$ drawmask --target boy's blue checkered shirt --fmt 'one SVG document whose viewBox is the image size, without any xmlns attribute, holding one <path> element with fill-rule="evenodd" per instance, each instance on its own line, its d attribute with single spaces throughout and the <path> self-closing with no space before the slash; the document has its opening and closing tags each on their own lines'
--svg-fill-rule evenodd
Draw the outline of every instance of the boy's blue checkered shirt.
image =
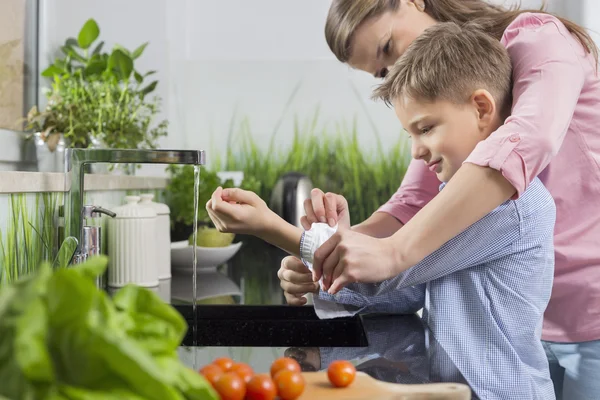
<svg viewBox="0 0 600 400">
<path fill-rule="evenodd" d="M 437 342 L 452 361 L 433 365 L 431 376 L 440 381 L 454 381 L 462 376 L 471 387 L 477 398 L 489 400 L 520 399 L 551 400 L 555 398 L 547 361 L 541 342 L 542 317 L 550 297 L 554 268 L 553 234 L 555 219 L 555 206 L 552 197 L 540 181 L 536 178 L 518 199 L 507 201 L 444 245 L 422 261 L 396 277 L 377 284 L 352 283 L 333 296 L 321 291 L 318 298 L 343 304 L 349 309 L 365 312 L 415 312 L 423 307 L 423 318 Z"/>
</svg>

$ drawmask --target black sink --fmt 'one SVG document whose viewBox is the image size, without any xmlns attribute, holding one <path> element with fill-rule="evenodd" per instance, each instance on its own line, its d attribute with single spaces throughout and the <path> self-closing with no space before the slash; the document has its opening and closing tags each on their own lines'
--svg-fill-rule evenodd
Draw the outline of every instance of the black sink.
<svg viewBox="0 0 600 400">
<path fill-rule="evenodd" d="M 232 305 L 197 305 L 197 341 L 193 343 L 192 327 L 193 323 L 192 305 L 175 305 L 174 307 L 181 313 L 190 327 L 183 341 L 183 346 L 232 346 L 255 347 L 365 347 L 368 343 L 363 329 L 362 322 L 359 316 L 326 320 L 320 320 L 316 315 L 313 306 L 298 307 L 283 305 L 258 306 Z"/>
</svg>

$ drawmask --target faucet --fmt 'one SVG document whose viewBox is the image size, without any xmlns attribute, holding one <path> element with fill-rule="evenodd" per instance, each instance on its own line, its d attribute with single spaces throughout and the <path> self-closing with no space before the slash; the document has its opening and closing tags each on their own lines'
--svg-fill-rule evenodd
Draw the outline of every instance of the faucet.
<svg viewBox="0 0 600 400">
<path fill-rule="evenodd" d="M 86 218 L 93 218 L 105 214 L 114 218 L 116 215 L 110 211 L 94 205 L 84 205 L 84 169 L 86 165 L 96 163 L 160 164 L 178 164 L 205 165 L 205 152 L 201 150 L 161 150 L 115 149 L 90 149 L 68 148 L 65 153 L 65 170 L 66 178 L 65 182 L 66 188 L 64 209 L 65 213 L 65 230 L 64 237 L 75 237 L 77 246 L 71 260 L 71 264 L 81 263 L 91 256 L 100 254 L 101 249 L 100 240 L 101 234 L 99 226 L 86 226 Z M 97 280 L 98 285 L 102 284 Z"/>
</svg>

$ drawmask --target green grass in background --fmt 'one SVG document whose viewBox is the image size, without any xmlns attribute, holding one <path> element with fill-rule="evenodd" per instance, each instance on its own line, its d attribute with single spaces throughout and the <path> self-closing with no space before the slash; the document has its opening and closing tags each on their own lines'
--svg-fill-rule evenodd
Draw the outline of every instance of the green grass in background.
<svg viewBox="0 0 600 400">
<path fill-rule="evenodd" d="M 350 124 L 344 122 L 333 125 L 320 127 L 318 108 L 313 117 L 302 123 L 295 118 L 292 144 L 286 149 L 277 149 L 275 145 L 276 131 L 273 135 L 267 148 L 259 146 L 247 118 L 241 121 L 234 141 L 231 131 L 225 158 L 216 157 L 212 169 L 219 171 L 243 171 L 246 176 L 251 176 L 260 181 L 259 196 L 268 203 L 275 183 L 284 173 L 292 171 L 300 172 L 311 178 L 314 187 L 344 195 L 348 201 L 352 223 L 358 223 L 366 219 L 396 191 L 400 184 L 410 160 L 410 156 L 405 139 L 398 135 L 398 140 L 383 150 L 375 127 L 370 135 L 376 144 L 375 150 L 368 151 L 359 141 L 356 119 Z M 366 133 L 362 132 L 360 136 L 364 138 Z"/>
<path fill-rule="evenodd" d="M 36 270 L 42 261 L 52 261 L 56 251 L 55 245 L 57 232 L 55 218 L 57 207 L 62 198 L 62 194 L 56 193 L 37 193 L 29 197 L 24 193 L 9 194 L 9 208 L 7 212 L 7 224 L 5 230 L 0 229 L 0 285 L 15 280 Z M 33 208 L 28 202 L 34 195 Z"/>
</svg>

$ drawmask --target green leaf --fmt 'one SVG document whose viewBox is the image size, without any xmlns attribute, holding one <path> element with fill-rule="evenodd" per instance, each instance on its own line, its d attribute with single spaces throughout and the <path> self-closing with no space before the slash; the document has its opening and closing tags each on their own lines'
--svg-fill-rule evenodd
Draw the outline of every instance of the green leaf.
<svg viewBox="0 0 600 400">
<path fill-rule="evenodd" d="M 105 389 L 128 389 L 148 399 L 179 399 L 174 388 L 169 385 L 161 378 L 162 373 L 149 352 L 145 351 L 135 340 L 126 336 L 121 328 L 117 313 L 106 293 L 96 288 L 92 277 L 101 270 L 100 260 L 84 265 L 81 272 L 80 267 L 57 270 L 48 284 L 48 318 L 50 326 L 49 334 L 52 339 L 50 346 L 57 369 L 57 375 L 64 381 L 78 387 L 98 390 Z"/>
<path fill-rule="evenodd" d="M 210 384 L 203 379 L 197 379 L 201 375 L 186 367 L 182 366 L 180 362 L 172 357 L 158 357 L 156 360 L 161 370 L 164 371 L 164 378 L 186 395 L 186 399 L 193 400 L 216 399 L 220 397 Z"/>
<path fill-rule="evenodd" d="M 126 54 L 120 50 L 116 48 L 112 53 L 108 61 L 108 68 L 112 70 L 116 69 L 119 72 L 122 79 L 128 79 L 133 71 L 133 60 Z"/>
<path fill-rule="evenodd" d="M 91 282 L 95 282 L 97 276 L 102 275 L 106 270 L 108 263 L 108 258 L 105 256 L 96 256 L 89 259 L 84 263 L 80 264 L 77 268 L 74 269 L 75 273 L 76 273 L 88 278 Z"/>
<path fill-rule="evenodd" d="M 66 65 L 66 61 L 64 60 L 57 59 L 54 64 L 57 68 L 61 70 L 66 71 L 67 67 Z"/>
<path fill-rule="evenodd" d="M 120 312 L 122 319 L 120 323 L 130 337 L 135 338 L 139 344 L 154 354 L 169 354 L 178 347 L 187 331 L 187 324 L 180 314 L 166 304 L 154 293 L 134 285 L 130 285 L 120 289 L 113 298 L 114 304 Z"/>
<path fill-rule="evenodd" d="M 49 353 L 45 345 L 47 337 L 47 314 L 44 310 L 43 303 L 43 298 L 47 290 L 47 283 L 51 276 L 50 268 L 44 264 L 39 270 L 37 275 L 22 279 L 11 286 L 2 288 L 0 292 L 0 383 L 0 394 L 12 399 L 21 398 L 27 398 L 27 394 L 33 391 L 32 382 L 47 382 L 53 380 L 53 372 Z"/>
<path fill-rule="evenodd" d="M 63 400 L 61 399 L 70 400 L 118 400 L 122 399 L 139 400 L 144 400 L 144 398 L 136 395 L 136 394 L 128 390 L 119 389 L 107 391 L 94 391 L 87 389 L 83 389 L 71 386 L 61 385 L 58 390 L 61 396 L 51 400 Z"/>
<path fill-rule="evenodd" d="M 142 54 L 144 50 L 149 43 L 150 42 L 147 42 L 137 47 L 132 54 L 132 58 L 135 59 L 139 58 Z"/>
<path fill-rule="evenodd" d="M 119 44 L 115 44 L 114 47 L 113 51 L 115 50 L 119 50 L 121 51 L 127 55 L 131 57 L 131 55 L 130 51 L 123 46 Z"/>
<path fill-rule="evenodd" d="M 104 272 L 107 264 L 107 257 L 95 257 L 75 267 L 53 269 L 47 264 L 42 265 L 34 275 L 27 276 L 0 289 L 0 383 L 0 399 L 96 400 L 138 399 L 161 400 L 217 400 L 218 395 L 201 375 L 182 364 L 176 351 L 187 328 L 185 321 L 174 309 L 149 290 L 133 285 L 123 288 L 111 299 L 106 292 L 95 287 L 95 277 Z"/>
<path fill-rule="evenodd" d="M 154 81 L 141 90 L 142 96 L 145 96 L 155 90 L 156 87 L 158 83 L 158 81 Z"/>
<path fill-rule="evenodd" d="M 79 33 L 78 38 L 78 43 L 81 48 L 85 49 L 89 48 L 94 41 L 98 38 L 100 31 L 98 25 L 94 19 L 89 19 L 84 25 Z"/>
<path fill-rule="evenodd" d="M 92 53 L 92 55 L 96 55 L 100 53 L 103 47 L 105 42 L 103 41 L 101 41 L 95 48 Z"/>
<path fill-rule="evenodd" d="M 153 70 L 146 72 L 144 75 L 144 77 L 146 77 L 156 73 L 158 71 Z"/>
<path fill-rule="evenodd" d="M 134 76 L 138 84 L 141 84 L 142 83 L 144 78 L 136 71 L 134 71 Z"/>
<path fill-rule="evenodd" d="M 49 67 L 44 70 L 41 74 L 42 76 L 47 77 L 54 77 L 54 76 L 63 74 L 66 72 L 65 70 L 60 68 L 55 65 L 50 65 Z"/>
<path fill-rule="evenodd" d="M 84 57 L 78 53 L 77 53 L 75 49 L 69 46 L 64 46 L 60 48 L 66 56 L 67 55 L 83 63 L 87 63 L 88 60 Z"/>
<path fill-rule="evenodd" d="M 84 70 L 84 74 L 88 77 L 96 75 L 99 75 L 106 70 L 107 64 L 105 61 L 101 60 L 94 60 L 96 61 L 92 61 L 86 66 Z"/>
<path fill-rule="evenodd" d="M 70 47 L 79 47 L 79 45 L 78 41 L 74 38 L 70 37 L 72 38 L 68 38 L 65 42 L 65 46 Z"/>
</svg>

